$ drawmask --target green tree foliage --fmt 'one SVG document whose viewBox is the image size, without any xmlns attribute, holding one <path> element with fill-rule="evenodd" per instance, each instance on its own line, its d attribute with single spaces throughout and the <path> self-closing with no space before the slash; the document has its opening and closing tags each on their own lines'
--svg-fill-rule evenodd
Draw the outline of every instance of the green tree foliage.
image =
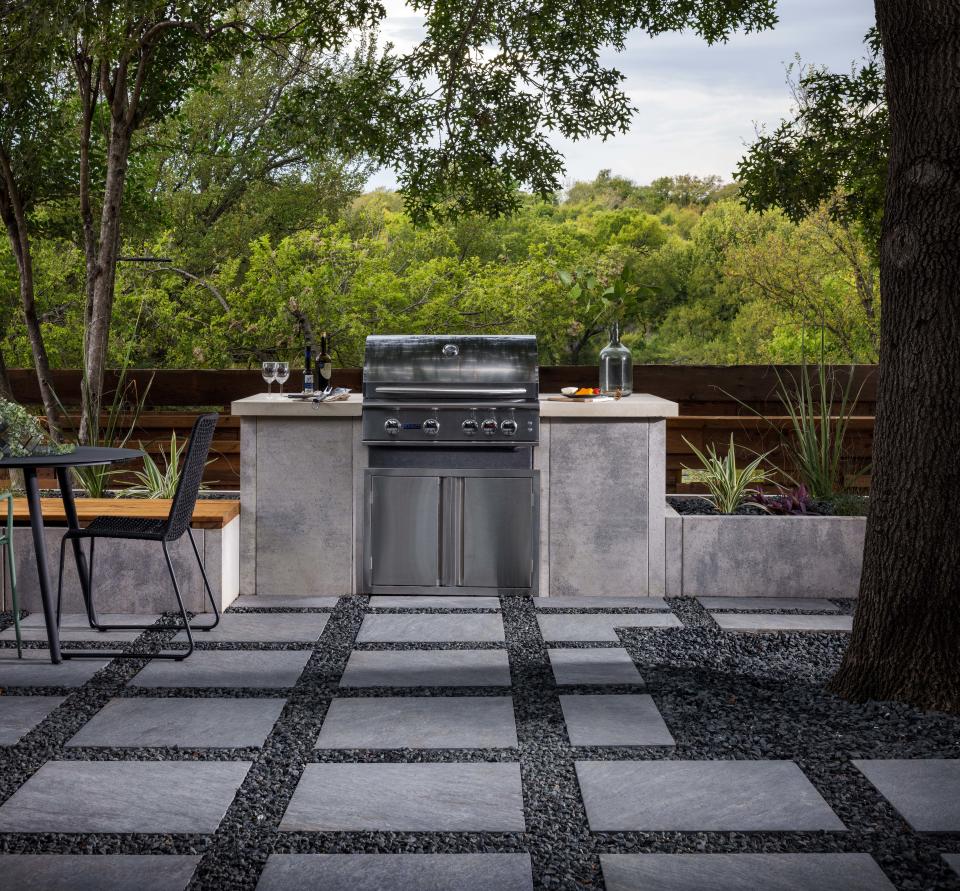
<svg viewBox="0 0 960 891">
<path fill-rule="evenodd" d="M 221 188 L 205 190 L 212 203 L 194 210 L 217 223 L 220 213 L 234 206 L 254 178 L 305 164 L 316 141 L 348 158 L 364 156 L 398 169 L 407 210 L 416 223 L 477 213 L 496 216 L 519 208 L 518 186 L 545 197 L 557 190 L 564 162 L 547 137 L 554 132 L 573 139 L 627 130 L 631 111 L 619 71 L 601 62 L 603 50 L 623 51 L 626 36 L 637 28 L 651 35 L 688 29 L 712 44 L 735 32 L 773 27 L 775 0 L 644 0 L 628 6 L 600 0 L 559 8 L 542 0 L 494 0 L 468 7 L 445 0 L 412 0 L 412 7 L 425 15 L 425 37 L 410 52 L 359 53 L 349 78 L 337 63 L 345 48 L 377 27 L 386 10 L 377 0 L 270 2 L 263 0 L 197 0 L 187 3 L 159 0 L 55 2 L 31 18 L 28 5 L 13 7 L 22 14 L 4 17 L 2 54 L 26 45 L 45 65 L 21 67 L 30 92 L 44 96 L 44 69 L 55 64 L 58 81 L 71 84 L 72 127 L 78 158 L 78 219 L 85 264 L 82 442 L 91 437 L 99 413 L 113 317 L 121 243 L 132 223 L 128 205 L 138 186 L 137 172 L 150 170 L 142 149 L 149 144 L 149 131 L 172 119 L 220 68 L 262 50 L 288 55 L 292 68 L 262 66 L 276 86 L 255 138 L 264 148 L 277 141 L 264 133 L 286 134 L 289 141 L 274 157 L 230 141 L 237 131 L 222 117 L 217 143 L 188 142 L 185 189 L 197 186 L 196 177 L 219 176 Z M 223 168 L 224 148 L 238 149 L 240 178 Z M 38 40 L 33 17 L 51 23 Z M 207 148 L 207 164 L 193 165 L 199 147 Z M 25 249 L 11 234 L 13 253 L 19 257 Z"/>
<path fill-rule="evenodd" d="M 888 115 L 884 90 L 884 74 L 879 37 L 874 29 L 867 36 L 868 58 L 845 75 L 814 66 L 799 68 L 799 78 L 792 84 L 796 107 L 795 117 L 782 122 L 773 133 L 762 133 L 738 166 L 737 175 L 743 200 L 754 211 L 779 207 L 795 222 L 816 211 L 826 201 L 836 219 L 861 225 L 875 255 L 879 242 L 887 166 Z"/>
<path fill-rule="evenodd" d="M 426 38 L 409 53 L 372 59 L 364 76 L 352 82 L 321 81 L 302 92 L 288 112 L 294 123 L 318 109 L 334 109 L 344 140 L 370 153 L 380 165 L 397 168 L 408 211 L 415 222 L 470 213 L 501 214 L 519 209 L 518 185 L 545 199 L 559 190 L 564 160 L 548 140 L 552 132 L 575 140 L 592 135 L 609 136 L 628 130 L 632 111 L 619 71 L 603 64 L 604 50 L 623 51 L 627 35 L 638 30 L 652 36 L 679 30 L 691 31 L 709 43 L 726 40 L 733 31 L 759 31 L 775 25 L 775 0 L 642 0 L 629 4 L 600 0 L 558 5 L 550 0 L 494 0 L 466 5 L 446 0 L 411 0 L 410 7 L 424 14 Z"/>
<path fill-rule="evenodd" d="M 522 208 L 509 219 L 470 215 L 418 228 L 405 213 L 401 195 L 381 190 L 351 199 L 345 190 L 342 209 L 313 201 L 327 187 L 306 177 L 281 177 L 256 197 L 262 212 L 248 220 L 241 208 L 223 213 L 222 241 L 212 262 L 205 230 L 182 220 L 182 194 L 162 176 L 147 191 L 155 195 L 154 229 L 123 250 L 171 257 L 172 265 L 120 264 L 109 360 L 116 365 L 129 351 L 136 365 L 147 367 L 249 367 L 268 357 L 298 360 L 303 338 L 298 319 L 305 316 L 314 330 L 332 331 L 338 364 L 360 364 L 365 335 L 375 332 L 535 332 L 546 363 L 595 363 L 613 313 L 619 314 L 627 342 L 641 362 L 743 362 L 799 360 L 823 327 L 828 358 L 839 361 L 874 359 L 876 332 L 876 273 L 861 238 L 823 212 L 796 224 L 780 212 L 755 214 L 716 187 L 706 200 L 681 207 L 646 187 L 602 173 L 594 182 L 575 184 L 557 201 L 521 196 Z M 68 242 L 51 238 L 37 241 L 37 283 L 43 329 L 54 366 L 76 367 L 81 359 L 83 254 Z M 10 325 L 4 347 L 15 364 L 29 360 L 29 345 L 21 329 Z M 205 196 L 199 191 L 188 198 L 202 204 Z"/>
<path fill-rule="evenodd" d="M 368 44 L 351 57 L 332 58 L 301 43 L 284 52 L 261 46 L 218 67 L 202 90 L 191 91 L 177 116 L 146 134 L 152 145 L 146 154 L 155 173 L 154 194 L 164 196 L 156 205 L 170 234 L 170 245 L 189 269 L 214 270 L 224 261 L 242 254 L 250 241 L 266 233 L 277 239 L 309 226 L 321 215 L 333 216 L 358 193 L 371 170 L 363 157 L 343 157 L 333 148 L 327 134 L 337 122 L 317 117 L 305 128 L 292 132 L 277 112 L 283 102 L 321 70 L 349 79 L 354 64 L 361 64 L 376 49 Z"/>
</svg>

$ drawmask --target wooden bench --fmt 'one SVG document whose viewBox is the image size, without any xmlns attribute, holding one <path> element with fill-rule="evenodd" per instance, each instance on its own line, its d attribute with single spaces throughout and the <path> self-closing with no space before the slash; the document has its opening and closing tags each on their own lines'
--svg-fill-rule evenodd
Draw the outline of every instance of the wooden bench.
<svg viewBox="0 0 960 891">
<path fill-rule="evenodd" d="M 120 541 L 99 542 L 96 549 L 97 607 L 103 613 L 153 614 L 175 608 L 176 603 L 166 570 L 162 549 L 155 542 Z M 239 593 L 239 543 L 240 505 L 238 500 L 216 499 L 198 501 L 194 511 L 191 526 L 213 594 L 220 608 L 228 606 Z M 77 498 L 76 505 L 81 527 L 101 515 L 141 517 L 147 519 L 165 519 L 169 513 L 170 499 L 103 498 L 99 499 Z M 187 537 L 183 536 L 169 547 L 187 608 L 196 613 L 210 609 L 205 599 L 201 574 Z M 38 579 L 32 539 L 28 530 L 21 528 L 14 533 L 14 545 L 20 605 L 31 612 L 40 609 Z M 66 521 L 63 503 L 59 498 L 43 498 L 41 502 L 45 525 L 45 543 L 48 563 L 55 581 L 61 540 Z M 78 579 L 72 557 L 67 557 L 64 584 L 64 613 L 82 612 L 83 608 Z M 30 525 L 26 498 L 15 498 L 14 503 L 14 522 L 19 528 Z M 7 610 L 9 597 L 4 580 L 3 601 Z"/>
<path fill-rule="evenodd" d="M 170 499 L 104 498 L 93 499 L 77 498 L 76 505 L 80 525 L 84 526 L 98 516 L 127 516 L 148 519 L 163 519 L 167 517 L 170 507 Z M 198 501 L 194 510 L 191 525 L 192 529 L 222 529 L 239 516 L 240 505 L 238 500 L 216 499 Z M 51 526 L 66 526 L 66 517 L 62 500 L 58 498 L 42 498 L 41 505 L 45 524 Z M 29 514 L 26 498 L 14 498 L 14 524 L 20 526 L 29 525 Z"/>
</svg>

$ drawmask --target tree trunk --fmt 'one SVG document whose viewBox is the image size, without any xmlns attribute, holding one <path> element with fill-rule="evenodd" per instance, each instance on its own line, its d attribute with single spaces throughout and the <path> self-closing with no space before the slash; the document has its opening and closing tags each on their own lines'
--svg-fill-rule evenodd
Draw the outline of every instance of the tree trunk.
<svg viewBox="0 0 960 891">
<path fill-rule="evenodd" d="M 109 141 L 105 186 L 96 257 L 92 272 L 95 279 L 87 284 L 92 298 L 88 303 L 85 335 L 84 378 L 85 395 L 81 423 L 81 441 L 88 442 L 99 417 L 102 403 L 104 372 L 106 367 L 115 283 L 117 258 L 119 253 L 121 226 L 121 207 L 131 144 L 130 131 L 126 123 L 113 119 Z"/>
<path fill-rule="evenodd" d="M 32 257 L 26 215 L 8 157 L 0 153 L 0 173 L 2 177 L 0 184 L 0 215 L 7 230 L 11 248 L 17 264 L 20 296 L 36 374 L 51 438 L 59 440 L 59 409 L 52 386 L 49 362 L 36 309 Z"/>
<path fill-rule="evenodd" d="M 81 391 L 81 417 L 78 441 L 85 444 L 90 440 L 89 420 L 87 408 L 92 396 L 86 375 L 87 357 L 87 340 L 94 303 L 94 290 L 98 275 L 97 246 L 91 195 L 91 159 L 93 118 L 99 98 L 99 80 L 93 60 L 86 55 L 86 46 L 83 45 L 74 59 L 74 68 L 77 80 L 81 109 L 81 118 L 79 152 L 79 181 L 78 185 L 81 225 L 85 263 L 85 297 Z"/>
<path fill-rule="evenodd" d="M 881 355 L 871 497 L 859 599 L 850 645 L 830 689 L 853 700 L 896 699 L 927 709 L 960 712 L 960 497 L 960 410 L 960 171 L 960 83 L 955 66 L 960 53 L 960 6 L 955 3 L 876 0 L 877 21 L 883 43 L 891 130 L 887 192 L 881 246 Z"/>
<path fill-rule="evenodd" d="M 2 348 L 0 348 L 0 397 L 10 401 L 14 401 L 14 397 Z"/>
</svg>

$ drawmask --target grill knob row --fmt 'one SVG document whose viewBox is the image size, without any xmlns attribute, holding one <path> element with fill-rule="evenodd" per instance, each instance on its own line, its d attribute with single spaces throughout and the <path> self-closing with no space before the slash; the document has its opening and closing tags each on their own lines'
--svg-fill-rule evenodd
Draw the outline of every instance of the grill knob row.
<svg viewBox="0 0 960 891">
<path fill-rule="evenodd" d="M 464 433 L 469 436 L 475 435 L 481 429 L 486 436 L 494 436 L 499 430 L 506 436 L 515 436 L 519 427 L 515 419 L 504 419 L 499 425 L 495 418 L 485 418 L 481 423 L 474 419 L 467 419 L 462 422 L 461 427 Z M 440 427 L 439 420 L 435 418 L 428 418 L 422 422 L 421 428 L 424 433 L 430 436 L 438 435 Z M 391 436 L 395 436 L 399 434 L 402 428 L 401 422 L 396 418 L 388 418 L 384 423 L 384 431 Z"/>
</svg>

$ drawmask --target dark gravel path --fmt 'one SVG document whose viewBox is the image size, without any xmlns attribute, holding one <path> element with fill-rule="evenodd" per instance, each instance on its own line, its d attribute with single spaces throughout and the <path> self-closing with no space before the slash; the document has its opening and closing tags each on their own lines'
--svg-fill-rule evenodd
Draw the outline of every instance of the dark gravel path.
<svg viewBox="0 0 960 891">
<path fill-rule="evenodd" d="M 670 601 L 684 628 L 621 630 L 621 639 L 646 681 L 645 687 L 556 687 L 532 602 L 525 598 L 504 600 L 503 610 L 520 747 L 516 750 L 316 751 L 312 747 L 334 696 L 419 695 L 504 695 L 503 688 L 339 689 L 338 684 L 366 608 L 366 598 L 352 597 L 340 600 L 263 749 L 64 749 L 65 742 L 113 696 L 283 696 L 283 691 L 255 689 L 130 690 L 124 686 L 144 662 L 113 662 L 79 690 L 45 689 L 68 699 L 16 746 L 0 747 L 0 801 L 5 800 L 47 760 L 69 758 L 120 760 L 251 760 L 253 765 L 215 835 L 0 834 L 1 852 L 146 853 L 201 853 L 203 857 L 190 889 L 254 889 L 270 852 L 530 852 L 537 889 L 603 889 L 598 854 L 606 852 L 861 851 L 871 853 L 898 889 L 960 888 L 960 881 L 939 858 L 942 852 L 960 853 L 960 834 L 915 833 L 849 762 L 854 758 L 960 758 L 960 719 L 885 703 L 849 704 L 825 693 L 822 686 L 839 662 L 847 638 L 839 634 L 735 635 L 721 632 L 707 613 L 694 601 Z M 574 769 L 575 759 L 782 759 L 794 759 L 851 831 L 844 833 L 590 833 Z M 511 761 L 520 759 L 527 833 L 278 832 L 277 828 L 306 763 L 318 761 Z M 588 748 L 569 745 L 558 697 L 560 692 L 650 692 L 677 742 L 676 748 Z M 160 635 L 146 635 L 133 645 L 137 650 L 157 644 Z M 305 645 L 269 645 L 273 648 L 303 649 Z"/>
</svg>

